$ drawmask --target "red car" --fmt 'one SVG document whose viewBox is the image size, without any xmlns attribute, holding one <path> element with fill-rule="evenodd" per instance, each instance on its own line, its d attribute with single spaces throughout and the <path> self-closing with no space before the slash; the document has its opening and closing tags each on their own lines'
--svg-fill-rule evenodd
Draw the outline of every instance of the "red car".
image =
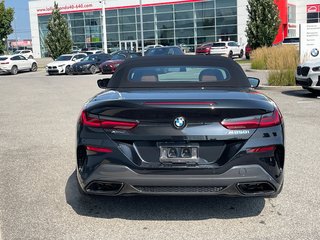
<svg viewBox="0 0 320 240">
<path fill-rule="evenodd" d="M 127 59 L 131 58 L 140 57 L 141 55 L 141 53 L 120 53 L 112 56 L 110 60 L 106 61 L 99 65 L 99 68 L 102 74 L 113 74 L 118 66 L 122 63 Z"/>
<path fill-rule="evenodd" d="M 210 50 L 213 44 L 212 42 L 210 43 L 205 43 L 196 48 L 196 55 L 208 55 L 210 54 Z"/>
<path fill-rule="evenodd" d="M 250 45 L 248 43 L 245 48 L 245 53 L 246 59 L 250 60 L 248 59 L 250 59 L 250 55 L 252 51 L 252 49 Z"/>
</svg>

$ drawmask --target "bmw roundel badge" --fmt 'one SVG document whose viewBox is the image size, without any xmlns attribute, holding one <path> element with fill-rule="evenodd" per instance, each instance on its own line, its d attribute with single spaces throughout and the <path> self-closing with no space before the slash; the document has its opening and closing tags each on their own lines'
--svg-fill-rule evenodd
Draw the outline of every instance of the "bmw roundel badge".
<svg viewBox="0 0 320 240">
<path fill-rule="evenodd" d="M 174 127 L 178 129 L 181 129 L 185 127 L 186 125 L 186 121 L 184 117 L 177 117 L 174 121 Z"/>
<path fill-rule="evenodd" d="M 313 57 L 317 57 L 319 54 L 319 50 L 317 48 L 313 48 L 311 51 L 311 54 Z"/>
</svg>

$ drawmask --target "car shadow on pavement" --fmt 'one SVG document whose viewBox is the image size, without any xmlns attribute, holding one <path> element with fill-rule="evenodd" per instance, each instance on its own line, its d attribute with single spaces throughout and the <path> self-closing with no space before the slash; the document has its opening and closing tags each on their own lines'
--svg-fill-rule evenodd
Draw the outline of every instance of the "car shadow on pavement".
<svg viewBox="0 0 320 240">
<path fill-rule="evenodd" d="M 314 94 L 308 91 L 303 89 L 298 89 L 300 90 L 290 90 L 282 91 L 282 94 L 295 97 L 302 98 L 313 99 L 317 99 L 317 96 Z"/>
<path fill-rule="evenodd" d="M 130 220 L 154 220 L 158 221 L 179 220 L 199 220 L 215 218 L 222 219 L 229 219 L 250 217 L 259 215 L 265 206 L 265 202 L 264 198 L 242 198 L 220 197 L 192 197 L 144 196 L 120 197 L 92 196 L 86 196 L 79 193 L 76 180 L 76 172 L 73 172 L 66 183 L 65 192 L 66 201 L 74 210 L 78 215 L 100 218 L 108 218 L 106 219 L 118 218 Z"/>
</svg>

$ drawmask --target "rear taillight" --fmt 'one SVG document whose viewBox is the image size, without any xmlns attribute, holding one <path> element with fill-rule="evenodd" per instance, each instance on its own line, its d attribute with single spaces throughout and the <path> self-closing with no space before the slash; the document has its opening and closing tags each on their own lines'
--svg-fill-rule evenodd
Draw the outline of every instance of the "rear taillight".
<svg viewBox="0 0 320 240">
<path fill-rule="evenodd" d="M 1 62 L 1 64 L 9 64 L 9 62 Z"/>
<path fill-rule="evenodd" d="M 115 129 L 122 129 L 127 130 L 135 128 L 138 124 L 137 122 L 122 121 L 118 121 L 103 119 L 98 118 L 100 117 L 94 116 L 88 116 L 88 115 L 84 110 L 81 114 L 81 122 L 83 125 L 95 128 Z"/>
<path fill-rule="evenodd" d="M 222 125 L 226 128 L 231 130 L 244 129 L 251 129 L 258 128 L 259 126 L 260 121 L 261 117 L 259 116 L 253 116 L 251 117 L 242 118 L 232 119 L 226 119 L 221 122 Z"/>
<path fill-rule="evenodd" d="M 89 151 L 97 152 L 106 153 L 111 153 L 112 151 L 112 149 L 106 148 L 97 147 L 91 146 L 86 146 L 86 149 Z"/>
<path fill-rule="evenodd" d="M 232 130 L 250 129 L 270 127 L 278 125 L 282 123 L 282 118 L 281 114 L 277 108 L 271 113 L 265 114 L 261 116 L 254 116 L 242 118 L 232 119 L 226 119 L 221 122 L 222 125 L 226 128 Z"/>
<path fill-rule="evenodd" d="M 274 151 L 276 150 L 276 146 L 263 146 L 265 147 L 260 147 L 252 148 L 247 150 L 248 153 L 258 153 L 269 152 Z"/>
</svg>

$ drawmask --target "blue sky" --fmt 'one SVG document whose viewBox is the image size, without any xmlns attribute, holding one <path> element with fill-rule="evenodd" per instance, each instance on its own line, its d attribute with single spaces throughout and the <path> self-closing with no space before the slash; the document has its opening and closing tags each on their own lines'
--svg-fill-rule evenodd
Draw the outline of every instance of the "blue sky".
<svg viewBox="0 0 320 240">
<path fill-rule="evenodd" d="M 11 7 L 15 9 L 15 24 L 13 21 L 12 25 L 17 35 L 17 38 L 22 40 L 23 39 L 30 39 L 31 37 L 30 24 L 29 15 L 28 4 L 28 0 L 5 0 L 5 3 L 6 7 Z M 9 39 L 15 39 L 15 33 L 14 33 L 9 36 Z"/>
</svg>

